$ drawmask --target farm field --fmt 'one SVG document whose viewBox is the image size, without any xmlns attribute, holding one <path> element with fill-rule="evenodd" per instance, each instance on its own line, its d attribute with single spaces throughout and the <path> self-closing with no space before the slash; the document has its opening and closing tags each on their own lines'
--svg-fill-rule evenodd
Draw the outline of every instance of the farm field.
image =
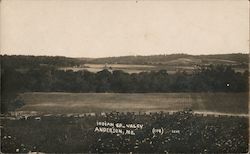
<svg viewBox="0 0 250 154">
<path fill-rule="evenodd" d="M 43 113 L 84 113 L 97 112 L 95 113 L 116 111 L 121 112 L 147 112 L 170 111 L 174 111 L 181 110 L 185 108 L 190 108 L 195 111 L 218 112 L 224 113 L 247 114 L 248 112 L 248 93 L 132 93 L 69 93 L 55 92 L 51 93 L 41 92 L 33 92 L 31 93 L 24 93 L 19 95 L 20 99 L 24 101 L 24 106 L 18 109 L 18 111 L 35 111 Z"/>
<path fill-rule="evenodd" d="M 142 65 L 124 64 L 110 64 L 106 65 L 106 68 L 110 70 L 121 70 L 125 72 L 130 74 L 135 73 L 146 72 L 164 70 L 168 70 L 166 71 L 170 74 L 173 74 L 177 72 L 178 71 L 186 71 L 186 72 L 191 74 L 196 68 L 195 65 L 180 65 L 176 64 L 170 65 Z M 105 68 L 105 64 L 84 64 L 84 66 L 78 67 L 60 67 L 57 69 L 66 71 L 71 70 L 75 72 L 85 70 L 91 72 L 96 73 L 103 70 Z M 248 69 L 246 68 L 240 68 L 234 67 L 234 69 L 236 72 L 240 72 L 242 73 Z"/>
<path fill-rule="evenodd" d="M 148 71 L 157 70 L 157 67 L 152 65 L 141 65 L 123 64 L 108 64 L 106 67 L 113 70 L 121 70 L 128 73 L 137 73 L 145 71 Z M 84 64 L 84 66 L 80 67 L 63 67 L 58 69 L 61 70 L 70 70 L 77 71 L 86 70 L 95 73 L 101 71 L 105 68 L 105 64 Z"/>
</svg>

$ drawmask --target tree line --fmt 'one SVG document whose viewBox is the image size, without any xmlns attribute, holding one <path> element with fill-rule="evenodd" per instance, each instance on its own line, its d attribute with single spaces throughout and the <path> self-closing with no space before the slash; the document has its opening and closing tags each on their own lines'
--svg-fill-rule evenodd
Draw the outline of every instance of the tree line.
<svg viewBox="0 0 250 154">
<path fill-rule="evenodd" d="M 168 74 L 166 70 L 136 73 L 129 74 L 120 70 L 110 71 L 105 69 L 99 72 L 95 73 L 87 71 L 79 71 L 75 72 L 71 70 L 65 71 L 50 67 L 41 67 L 38 69 L 31 69 L 26 72 L 20 72 L 13 69 L 4 69 L 1 71 L 2 81 L 2 90 L 10 92 L 10 91 L 31 92 L 37 91 L 44 92 L 110 92 L 129 93 L 166 92 L 244 92 L 248 90 L 248 73 L 247 71 L 243 73 L 235 72 L 230 66 L 216 65 L 216 66 L 213 65 L 195 70 L 192 74 L 189 74 L 184 71 L 173 74 Z"/>
<path fill-rule="evenodd" d="M 105 69 L 99 72 L 95 73 L 87 71 L 79 71 L 75 72 L 71 70 L 65 71 L 56 69 L 56 67 L 48 66 L 41 66 L 37 68 L 30 67 L 27 71 L 20 71 L 14 68 L 1 68 L 1 99 L 2 111 L 13 110 L 23 105 L 23 103 L 19 100 L 15 100 L 18 93 L 27 92 L 76 92 L 91 93 L 89 92 L 98 93 L 104 92 L 123 93 L 153 93 L 176 92 L 248 92 L 248 71 L 243 72 L 245 73 L 235 72 L 230 66 L 218 65 L 211 65 L 209 66 L 200 68 L 195 70 L 193 73 L 189 74 L 184 71 L 173 74 L 168 74 L 167 70 L 153 71 L 149 72 L 133 73 L 131 74 L 118 70 L 111 72 Z"/>
<path fill-rule="evenodd" d="M 26 68 L 30 68 L 30 67 L 34 68 L 38 68 L 41 66 L 48 66 L 63 67 L 67 67 L 76 66 L 85 63 L 85 62 L 86 61 L 75 58 L 71 58 L 60 56 L 38 56 L 26 55 L 28 56 L 20 55 L 10 55 L 12 56 L 6 55 L 0 55 L 1 64 L 1 68 L 4 69 L 4 68 L 7 69 L 7 68 L 11 69 L 15 68 L 16 69 L 20 68 L 21 69 Z"/>
</svg>

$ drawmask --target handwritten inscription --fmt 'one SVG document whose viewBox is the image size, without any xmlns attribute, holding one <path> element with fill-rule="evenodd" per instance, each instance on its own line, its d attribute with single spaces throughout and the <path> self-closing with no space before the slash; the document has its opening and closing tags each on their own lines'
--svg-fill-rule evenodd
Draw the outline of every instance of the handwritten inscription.
<svg viewBox="0 0 250 154">
<path fill-rule="evenodd" d="M 162 128 L 160 128 L 156 129 L 158 128 L 154 128 L 153 127 L 152 132 L 154 135 L 157 134 L 157 133 L 162 135 L 164 133 L 164 129 Z"/>
<path fill-rule="evenodd" d="M 97 121 L 96 124 L 96 128 L 95 126 L 94 132 L 108 133 L 113 134 L 131 135 L 135 135 L 135 130 L 143 129 L 143 124 L 141 124 L 135 123 L 137 124 L 131 123 L 129 124 L 117 123 L 102 121 Z"/>
<path fill-rule="evenodd" d="M 94 132 L 101 133 L 117 134 L 124 135 L 136 135 L 137 131 L 137 130 L 141 130 L 145 127 L 144 126 L 143 124 L 135 123 L 124 123 L 116 122 L 118 123 L 103 121 L 97 121 L 96 124 L 96 128 L 95 126 Z M 160 127 L 158 128 L 152 128 L 151 132 L 153 133 L 151 134 L 158 135 L 156 134 L 163 135 L 164 133 L 164 128 L 166 131 L 166 128 Z M 172 134 L 180 134 L 180 130 L 176 129 L 172 129 L 174 130 L 167 130 L 167 132 L 169 132 Z"/>
</svg>

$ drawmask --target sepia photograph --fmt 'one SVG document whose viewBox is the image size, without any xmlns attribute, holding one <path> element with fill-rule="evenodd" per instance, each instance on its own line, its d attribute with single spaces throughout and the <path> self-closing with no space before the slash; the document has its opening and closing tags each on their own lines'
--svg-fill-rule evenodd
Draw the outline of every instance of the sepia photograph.
<svg viewBox="0 0 250 154">
<path fill-rule="evenodd" d="M 195 153 L 249 153 L 249 11 L 249 0 L 243 0 L 141 0 L 0 0 L 0 67 L 1 73 L 0 104 L 1 108 L 0 123 L 0 153 L 25 153 L 32 154 L 55 153 Z"/>
</svg>

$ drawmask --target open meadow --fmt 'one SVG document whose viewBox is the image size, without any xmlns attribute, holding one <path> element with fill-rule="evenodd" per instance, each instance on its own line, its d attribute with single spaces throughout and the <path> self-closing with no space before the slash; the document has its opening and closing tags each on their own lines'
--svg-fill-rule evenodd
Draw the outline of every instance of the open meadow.
<svg viewBox="0 0 250 154">
<path fill-rule="evenodd" d="M 70 93 L 52 92 L 48 93 L 44 92 L 33 92 L 31 93 L 24 93 L 19 95 L 20 99 L 24 101 L 24 106 L 18 109 L 18 111 L 35 111 L 45 113 L 87 113 L 94 112 L 98 113 L 103 112 L 119 111 L 120 112 L 147 112 L 170 111 L 182 110 L 185 108 L 189 108 L 195 111 L 214 112 L 244 114 L 248 113 L 248 93 Z"/>
</svg>

